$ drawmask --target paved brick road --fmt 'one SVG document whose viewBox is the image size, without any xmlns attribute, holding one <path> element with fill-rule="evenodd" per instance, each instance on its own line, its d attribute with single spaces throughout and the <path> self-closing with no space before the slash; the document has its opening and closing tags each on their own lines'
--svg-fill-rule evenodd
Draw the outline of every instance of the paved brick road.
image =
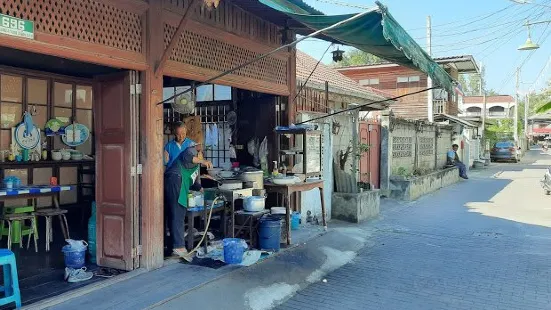
<svg viewBox="0 0 551 310">
<path fill-rule="evenodd" d="M 497 164 L 493 169 L 462 183 L 442 190 L 409 205 L 404 205 L 385 201 L 380 219 L 373 224 L 376 228 L 368 244 L 352 262 L 326 276 L 327 283 L 318 282 L 301 291 L 277 309 L 514 309 L 551 309 L 551 197 L 543 195 L 538 183 L 543 173 L 544 164 L 551 164 L 547 157 L 533 151 L 521 165 L 509 164 Z M 494 177 L 487 177 L 495 172 L 500 172 Z"/>
</svg>

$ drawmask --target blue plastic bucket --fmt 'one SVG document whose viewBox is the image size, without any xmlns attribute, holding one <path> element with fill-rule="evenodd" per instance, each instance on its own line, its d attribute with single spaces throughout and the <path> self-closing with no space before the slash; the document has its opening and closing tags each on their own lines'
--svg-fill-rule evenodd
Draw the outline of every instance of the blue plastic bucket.
<svg viewBox="0 0 551 310">
<path fill-rule="evenodd" d="M 67 245 L 63 246 L 62 251 L 64 254 L 64 258 L 65 266 L 70 268 L 77 269 L 84 267 L 85 263 L 85 259 L 87 248 L 87 247 L 82 248 L 76 251 L 71 249 L 70 245 Z"/>
<path fill-rule="evenodd" d="M 280 247 L 281 229 L 281 219 L 278 217 L 268 216 L 264 217 L 260 220 L 259 231 L 259 242 L 261 250 L 275 251 L 279 251 Z"/>
<path fill-rule="evenodd" d="M 245 248 L 244 248 L 242 239 L 234 238 L 223 238 L 224 254 L 224 262 L 228 264 L 240 264 L 242 261 Z"/>
<path fill-rule="evenodd" d="M 293 212 L 292 216 L 291 217 L 291 229 L 293 230 L 297 230 L 300 228 L 300 224 L 301 214 L 298 212 Z"/>
</svg>

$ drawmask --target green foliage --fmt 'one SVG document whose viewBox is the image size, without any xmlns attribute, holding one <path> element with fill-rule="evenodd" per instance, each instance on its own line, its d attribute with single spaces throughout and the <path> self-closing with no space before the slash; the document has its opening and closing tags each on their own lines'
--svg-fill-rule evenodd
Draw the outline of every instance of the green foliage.
<svg viewBox="0 0 551 310">
<path fill-rule="evenodd" d="M 353 50 L 346 51 L 343 56 L 343 60 L 337 63 L 333 62 L 332 65 L 336 67 L 343 67 L 352 66 L 365 65 L 370 64 L 379 63 L 383 61 L 382 59 L 376 56 L 356 49 L 351 49 Z"/>
</svg>

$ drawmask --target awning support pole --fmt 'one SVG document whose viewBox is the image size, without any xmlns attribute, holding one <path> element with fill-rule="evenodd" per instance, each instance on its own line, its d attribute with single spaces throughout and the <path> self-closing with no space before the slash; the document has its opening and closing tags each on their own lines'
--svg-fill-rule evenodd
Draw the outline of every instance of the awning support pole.
<svg viewBox="0 0 551 310">
<path fill-rule="evenodd" d="M 173 35 L 166 49 L 165 49 L 161 58 L 157 63 L 155 67 L 154 75 L 158 78 L 166 62 L 171 55 L 173 50 L 175 46 L 178 42 L 190 18 L 188 18 L 189 13 L 193 11 L 195 4 L 198 0 L 191 0 L 188 6 L 185 10 L 177 29 Z"/>
<path fill-rule="evenodd" d="M 281 46 L 265 54 L 259 56 L 238 66 L 221 73 L 201 83 L 197 84 L 193 87 L 183 91 L 160 102 L 156 104 L 159 105 L 169 101 L 176 97 L 191 91 L 196 88 L 210 83 L 220 78 L 232 73 L 245 67 L 253 63 L 263 59 L 276 53 L 289 47 L 294 46 L 304 40 L 318 35 L 324 32 L 338 27 L 342 25 L 362 17 L 378 9 L 379 8 L 372 8 L 374 9 L 363 12 L 357 14 L 347 19 L 341 21 L 325 28 L 318 30 L 306 36 L 304 36 L 290 43 Z"/>
</svg>

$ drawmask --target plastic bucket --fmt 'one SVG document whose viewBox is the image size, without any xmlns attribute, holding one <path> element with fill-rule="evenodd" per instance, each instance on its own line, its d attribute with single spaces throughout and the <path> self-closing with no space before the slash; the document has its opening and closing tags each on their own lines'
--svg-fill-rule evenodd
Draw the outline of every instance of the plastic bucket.
<svg viewBox="0 0 551 310">
<path fill-rule="evenodd" d="M 291 229 L 293 230 L 297 230 L 300 228 L 300 224 L 301 214 L 298 212 L 294 212 L 291 217 Z"/>
<path fill-rule="evenodd" d="M 242 261 L 245 248 L 243 244 L 244 240 L 237 238 L 223 238 L 224 256 L 224 262 L 228 264 L 240 264 Z"/>
<path fill-rule="evenodd" d="M 280 247 L 281 229 L 281 218 L 272 216 L 263 217 L 260 221 L 259 230 L 259 242 L 261 250 L 279 251 Z"/>
<path fill-rule="evenodd" d="M 64 258 L 65 266 L 70 268 L 77 269 L 84 267 L 85 263 L 85 258 L 87 249 L 87 245 L 83 248 L 76 250 L 71 249 L 70 245 L 67 245 L 63 246 L 62 251 L 64 254 Z"/>
</svg>

